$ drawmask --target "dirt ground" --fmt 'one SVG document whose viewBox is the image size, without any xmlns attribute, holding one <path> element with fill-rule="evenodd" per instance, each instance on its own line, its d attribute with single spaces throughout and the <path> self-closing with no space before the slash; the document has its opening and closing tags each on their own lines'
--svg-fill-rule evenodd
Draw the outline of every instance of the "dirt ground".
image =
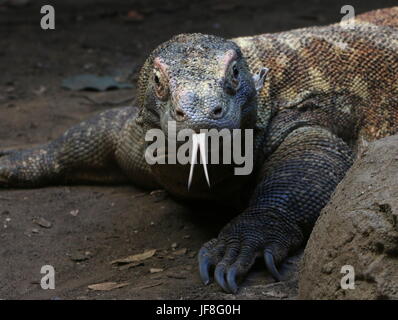
<svg viewBox="0 0 398 320">
<path fill-rule="evenodd" d="M 220 229 L 230 218 L 231 214 L 221 209 L 195 208 L 175 202 L 161 191 L 150 194 L 132 186 L 56 186 L 34 190 L 0 190 L 0 299 L 280 299 L 294 299 L 298 289 L 294 275 L 290 281 L 277 284 L 265 273 L 263 264 L 260 260 L 237 296 L 225 294 L 214 284 L 204 288 L 199 279 L 196 263 L 196 253 L 203 243 L 216 235 Z M 233 2 L 212 0 L 198 1 L 111 1 L 79 0 L 47 1 L 31 0 L 27 6 L 11 7 L 0 4 L 0 148 L 24 147 L 46 142 L 59 136 L 65 129 L 99 111 L 112 107 L 108 102 L 127 100 L 134 95 L 135 88 L 102 92 L 74 92 L 63 89 L 61 85 L 63 78 L 83 73 L 114 76 L 135 85 L 139 68 L 145 58 L 154 47 L 176 34 L 186 32 L 199 32 L 231 37 L 284 30 L 312 25 L 322 25 L 341 19 L 340 8 L 347 1 L 298 1 L 264 0 Z M 40 27 L 40 7 L 44 4 L 53 4 L 56 12 L 56 30 L 43 31 Z M 125 267 L 112 265 L 111 261 L 149 250 L 156 249 L 155 255 L 136 266 Z M 48 264 L 55 267 L 56 290 L 44 290 L 40 288 L 41 267 Z M 357 13 L 397 4 L 392 0 L 350 1 Z M 87 286 L 104 282 L 115 282 L 126 286 L 108 291 L 92 291 Z M 84 96 L 104 104 L 92 104 Z M 150 268 L 164 269 L 160 272 L 151 273 Z"/>
</svg>

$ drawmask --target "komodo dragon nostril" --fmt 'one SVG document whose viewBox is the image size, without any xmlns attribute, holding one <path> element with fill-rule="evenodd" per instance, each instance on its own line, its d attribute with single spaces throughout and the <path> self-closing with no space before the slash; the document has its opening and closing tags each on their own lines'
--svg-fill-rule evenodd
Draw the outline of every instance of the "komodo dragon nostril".
<svg viewBox="0 0 398 320">
<path fill-rule="evenodd" d="M 184 111 L 178 107 L 175 110 L 175 117 L 177 121 L 182 121 L 186 119 L 186 115 Z"/>
<path fill-rule="evenodd" d="M 218 106 L 213 109 L 212 109 L 210 113 L 211 113 L 211 115 L 214 119 L 218 119 L 222 116 L 223 112 L 223 108 L 220 106 Z"/>
</svg>

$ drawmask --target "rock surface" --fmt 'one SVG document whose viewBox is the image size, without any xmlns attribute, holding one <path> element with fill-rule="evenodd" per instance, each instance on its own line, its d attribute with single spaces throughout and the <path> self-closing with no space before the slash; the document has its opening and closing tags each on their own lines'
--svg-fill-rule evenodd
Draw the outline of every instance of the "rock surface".
<svg viewBox="0 0 398 320">
<path fill-rule="evenodd" d="M 330 202 L 323 210 L 319 218 L 308 242 L 300 269 L 299 280 L 299 298 L 304 299 L 398 299 L 398 134 L 369 144 L 359 157 L 344 179 L 337 188 Z M 342 289 L 341 282 L 346 273 L 341 273 L 341 268 L 346 265 L 350 265 L 354 268 L 355 276 L 355 289 Z"/>
</svg>

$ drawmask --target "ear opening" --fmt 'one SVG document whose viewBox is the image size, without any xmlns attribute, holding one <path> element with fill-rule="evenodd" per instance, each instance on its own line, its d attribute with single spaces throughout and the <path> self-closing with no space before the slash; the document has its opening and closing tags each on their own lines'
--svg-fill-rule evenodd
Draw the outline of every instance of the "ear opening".
<svg viewBox="0 0 398 320">
<path fill-rule="evenodd" d="M 255 88 L 258 93 L 262 88 L 264 85 L 265 80 L 267 75 L 269 71 L 269 68 L 263 67 L 253 76 L 253 79 L 255 84 Z"/>
</svg>

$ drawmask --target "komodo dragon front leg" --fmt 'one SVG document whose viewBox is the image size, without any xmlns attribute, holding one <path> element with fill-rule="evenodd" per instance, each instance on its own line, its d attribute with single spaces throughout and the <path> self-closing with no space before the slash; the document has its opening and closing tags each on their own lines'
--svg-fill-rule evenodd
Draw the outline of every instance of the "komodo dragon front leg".
<svg viewBox="0 0 398 320">
<path fill-rule="evenodd" d="M 125 107 L 105 111 L 71 128 L 58 138 L 46 144 L 29 149 L 4 152 L 0 160 L 0 186 L 7 187 L 39 187 L 52 184 L 89 183 L 101 183 L 108 184 L 132 181 L 145 187 L 152 187 L 156 185 L 152 178 L 147 165 L 143 156 L 143 130 L 137 126 L 135 121 L 136 109 L 132 107 Z"/>
<path fill-rule="evenodd" d="M 299 128 L 291 132 L 266 162 L 262 169 L 257 187 L 246 210 L 223 228 L 217 239 L 211 240 L 203 246 L 199 253 L 199 265 L 201 277 L 205 284 L 210 282 L 209 272 L 211 268 L 215 268 L 214 275 L 217 282 L 225 291 L 236 293 L 238 289 L 236 278 L 243 276 L 247 273 L 253 264 L 258 253 L 264 257 L 267 268 L 278 281 L 282 279 L 276 268 L 291 252 L 303 245 L 310 233 L 321 209 L 325 206 L 331 194 L 352 163 L 352 152 L 345 142 L 327 130 L 320 127 L 307 126 Z"/>
</svg>

